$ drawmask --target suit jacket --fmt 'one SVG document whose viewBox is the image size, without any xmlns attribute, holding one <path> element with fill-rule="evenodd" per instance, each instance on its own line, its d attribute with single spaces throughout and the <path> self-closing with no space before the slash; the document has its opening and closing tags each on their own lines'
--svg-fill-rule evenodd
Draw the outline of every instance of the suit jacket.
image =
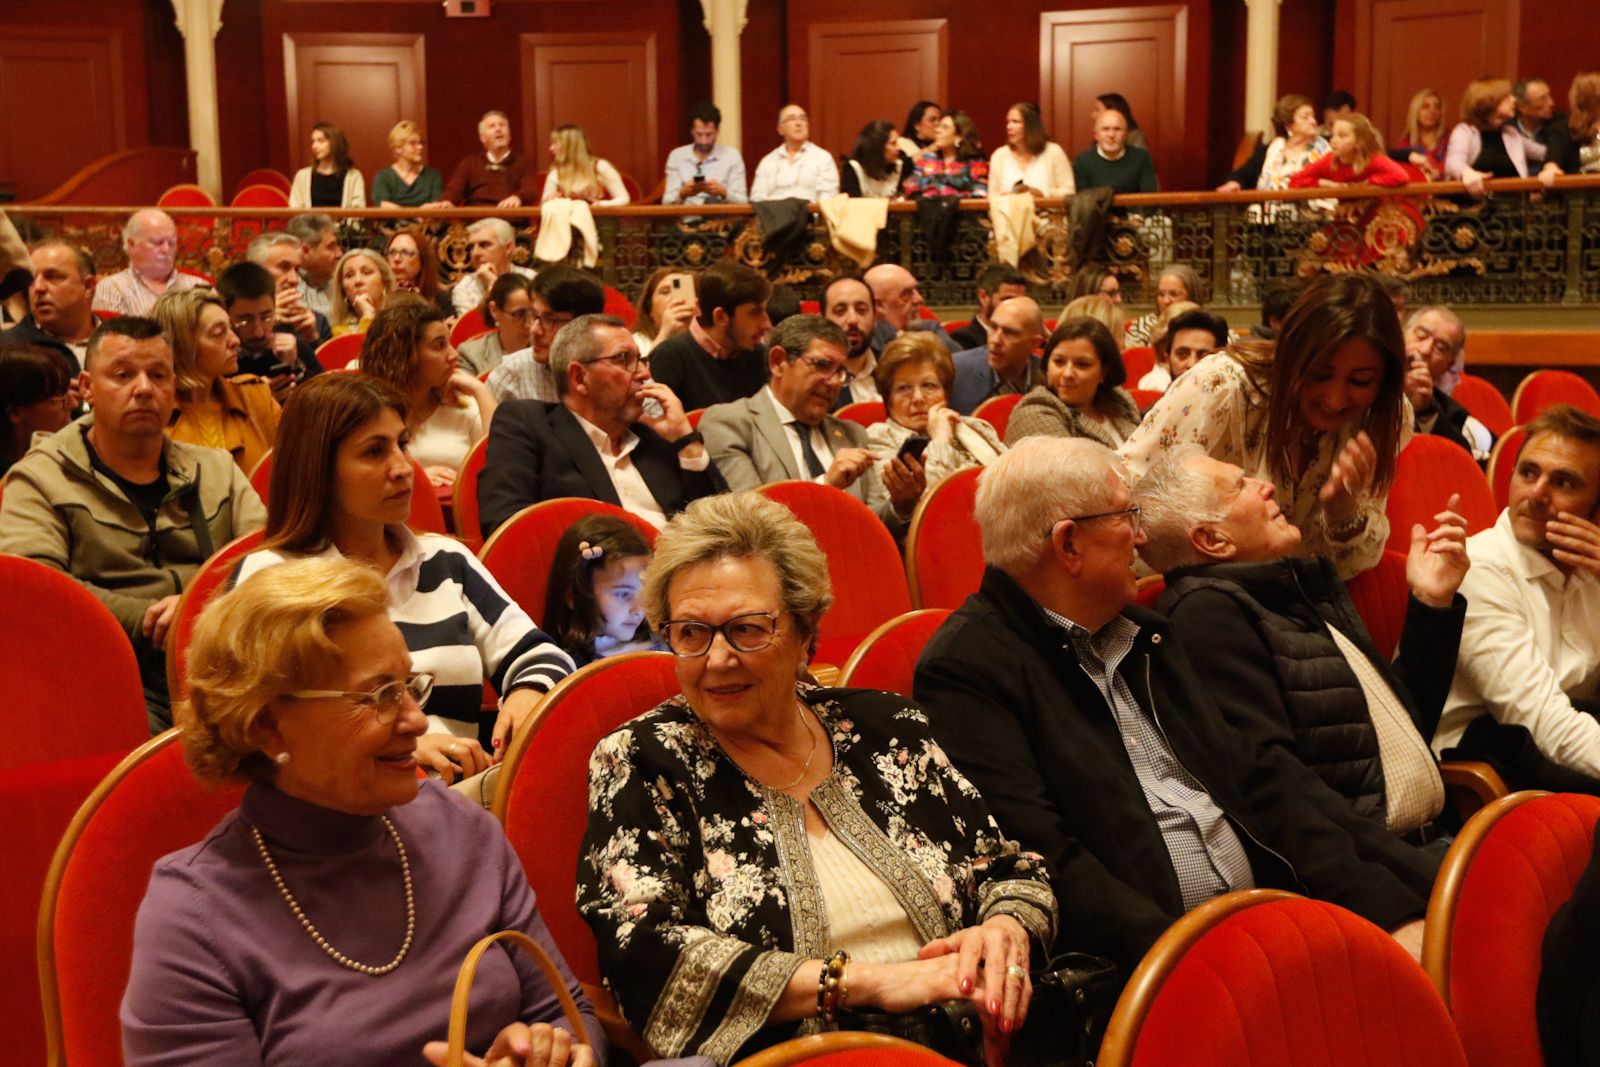
<svg viewBox="0 0 1600 1067">
<path fill-rule="evenodd" d="M 950 406 L 963 415 L 970 415 L 980 403 L 991 396 L 998 385 L 998 377 L 988 362 L 987 344 L 957 353 L 953 357 L 955 376 L 949 399 Z M 1036 356 L 1030 357 L 1029 388 L 1044 381 L 1043 360 Z"/>
<path fill-rule="evenodd" d="M 753 396 L 707 409 L 698 427 L 715 464 L 731 491 L 751 490 L 769 482 L 809 479 L 794 457 L 790 431 L 766 388 Z M 907 524 L 894 509 L 875 463 L 845 491 L 871 508 L 898 538 Z M 866 428 L 826 414 L 820 428 L 831 449 L 868 448 Z"/>
<path fill-rule="evenodd" d="M 543 500 L 564 497 L 590 498 L 620 506 L 620 500 L 599 453 L 575 417 L 563 404 L 514 399 L 499 406 L 490 425 L 485 464 L 478 485 L 481 532 L 485 538 L 520 509 Z M 713 495 L 725 489 L 714 463 L 702 472 L 684 470 L 672 445 L 647 426 L 636 422 L 629 428 L 640 440 L 631 457 L 661 509 L 670 516 L 701 496 Z"/>
<path fill-rule="evenodd" d="M 76 355 L 68 345 L 39 327 L 30 312 L 11 329 L 7 331 L 0 331 L 0 341 L 38 344 L 52 349 L 62 354 L 68 364 L 70 376 L 75 379 L 82 369 Z"/>
</svg>

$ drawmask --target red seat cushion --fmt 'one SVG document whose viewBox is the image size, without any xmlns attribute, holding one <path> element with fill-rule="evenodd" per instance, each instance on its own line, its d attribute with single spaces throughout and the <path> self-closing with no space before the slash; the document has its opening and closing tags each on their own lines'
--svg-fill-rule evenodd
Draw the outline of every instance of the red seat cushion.
<svg viewBox="0 0 1600 1067">
<path fill-rule="evenodd" d="M 1515 423 L 1510 406 L 1505 398 L 1495 386 L 1486 380 L 1463 373 L 1451 397 L 1464 407 L 1492 433 L 1499 437 L 1512 427 Z"/>
<path fill-rule="evenodd" d="M 916 665 L 928 640 L 952 613 L 947 609 L 933 608 L 908 613 L 886 623 L 861 643 L 844 667 L 839 684 L 888 691 L 910 698 Z"/>
<path fill-rule="evenodd" d="M 1386 551 L 1378 564 L 1347 582 L 1347 590 L 1378 651 L 1386 658 L 1392 659 L 1402 635 L 1409 601 L 1409 587 L 1405 575 L 1407 555 L 1394 551 Z"/>
<path fill-rule="evenodd" d="M 1466 521 L 1468 534 L 1476 533 L 1493 525 L 1498 514 L 1488 480 L 1466 449 L 1439 436 L 1419 435 L 1412 438 L 1397 460 L 1395 478 L 1390 489 L 1385 509 L 1390 525 L 1387 548 L 1401 552 L 1409 552 L 1412 524 L 1420 523 L 1430 531 L 1435 525 L 1433 516 L 1444 509 L 1451 495 L 1458 492 L 1461 496 L 1459 512 Z"/>
<path fill-rule="evenodd" d="M 1600 417 L 1600 395 L 1585 379 L 1570 371 L 1550 370 L 1539 370 L 1531 373 L 1520 383 L 1513 398 L 1512 411 L 1515 423 L 1521 425 L 1527 423 L 1549 407 L 1563 404 L 1575 406 L 1591 415 Z"/>
<path fill-rule="evenodd" d="M 558 498 L 531 505 L 507 520 L 482 547 L 481 560 L 507 594 L 534 619 L 543 619 L 550 570 L 560 538 L 573 523 L 589 515 L 605 514 L 631 522 L 652 546 L 658 531 L 647 521 L 609 503 L 584 498 Z"/>
<path fill-rule="evenodd" d="M 914 601 L 917 607 L 955 609 L 981 585 L 984 566 L 981 533 L 973 515 L 975 494 L 980 468 L 970 467 L 954 472 L 929 489 L 920 503 L 906 540 L 905 550 Z"/>
</svg>

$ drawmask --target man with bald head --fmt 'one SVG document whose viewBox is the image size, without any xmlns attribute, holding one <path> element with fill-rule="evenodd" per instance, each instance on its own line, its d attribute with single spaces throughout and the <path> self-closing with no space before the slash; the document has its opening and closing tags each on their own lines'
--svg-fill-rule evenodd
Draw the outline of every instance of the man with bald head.
<svg viewBox="0 0 1600 1067">
<path fill-rule="evenodd" d="M 177 236 L 175 223 L 169 215 L 157 208 L 147 208 L 134 213 L 123 230 L 123 241 L 130 263 L 126 269 L 101 280 L 95 288 L 92 309 L 112 311 L 120 315 L 148 315 L 162 293 L 204 286 L 204 279 L 182 273 L 176 269 Z"/>
<path fill-rule="evenodd" d="M 809 140 L 809 119 L 804 107 L 791 103 L 780 109 L 777 130 L 783 142 L 759 161 L 749 196 L 751 202 L 797 199 L 814 202 L 838 195 L 840 188 L 838 170 L 831 154 Z"/>
<path fill-rule="evenodd" d="M 1025 393 L 1045 381 L 1043 361 L 1036 353 L 1045 336 L 1041 309 L 1032 298 L 1021 296 L 1008 299 L 998 305 L 991 314 L 988 345 L 957 353 L 954 358 L 956 372 L 949 405 L 962 414 L 970 414 L 983 401 L 995 396 Z"/>
<path fill-rule="evenodd" d="M 877 322 L 873 339 L 873 351 L 881 353 L 884 346 L 903 330 L 927 330 L 935 334 L 953 353 L 957 347 L 937 321 L 921 318 L 920 310 L 926 302 L 920 291 L 918 279 L 903 267 L 893 264 L 879 264 L 867 271 L 864 280 L 873 293 Z"/>
</svg>

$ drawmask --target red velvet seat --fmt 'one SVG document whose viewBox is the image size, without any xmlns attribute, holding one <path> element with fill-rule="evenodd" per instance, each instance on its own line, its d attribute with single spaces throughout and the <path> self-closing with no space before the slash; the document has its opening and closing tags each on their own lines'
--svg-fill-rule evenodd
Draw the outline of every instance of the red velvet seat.
<svg viewBox="0 0 1600 1067">
<path fill-rule="evenodd" d="M 938 1067 L 956 1063 L 924 1047 L 889 1035 L 847 1031 L 838 1031 L 792 1039 L 770 1047 L 735 1063 L 733 1067 L 790 1067 L 797 1064 L 805 1064 L 811 1067 Z"/>
<path fill-rule="evenodd" d="M 267 184 L 258 184 L 242 187 L 236 192 L 230 206 L 236 208 L 288 208 L 289 204 L 287 193 L 273 185 Z"/>
<path fill-rule="evenodd" d="M 486 461 L 487 434 L 471 447 L 458 473 L 452 495 L 452 503 L 457 536 L 476 554 L 482 547 L 484 542 L 482 535 L 478 501 L 478 481 Z"/>
<path fill-rule="evenodd" d="M 1450 1009 L 1471 1067 L 1544 1067 L 1535 1016 L 1535 998 L 1545 929 L 1590 861 L 1596 819 L 1600 817 L 1600 797 L 1530 792 L 1507 795 L 1476 814 L 1456 838 L 1439 873 L 1429 905 L 1423 963 Z"/>
<path fill-rule="evenodd" d="M 238 182 L 237 189 L 241 190 L 254 185 L 266 185 L 279 189 L 287 198 L 292 186 L 291 180 L 280 172 L 269 168 L 248 171 Z"/>
<path fill-rule="evenodd" d="M 457 347 L 468 340 L 488 332 L 492 329 L 485 321 L 481 307 L 473 307 L 461 315 L 449 334 L 449 342 L 452 347 Z"/>
<path fill-rule="evenodd" d="M 1022 398 L 1022 393 L 993 397 L 980 403 L 973 412 L 973 416 L 989 422 L 995 429 L 999 438 L 1004 442 L 1010 414 Z"/>
<path fill-rule="evenodd" d="M 480 559 L 508 595 L 536 620 L 544 619 L 549 573 L 560 538 L 573 523 L 589 515 L 610 515 L 631 523 L 653 546 L 658 531 L 651 523 L 614 505 L 586 498 L 566 497 L 539 502 L 517 512 L 489 537 L 479 552 Z"/>
<path fill-rule="evenodd" d="M 1138 579 L 1136 583 L 1136 604 L 1152 611 L 1156 610 L 1159 601 L 1166 588 L 1163 576 L 1159 575 L 1148 575 Z"/>
<path fill-rule="evenodd" d="M 840 419 L 854 422 L 864 427 L 868 427 L 886 420 L 887 416 L 886 407 L 882 401 L 858 401 L 846 405 L 833 413 Z"/>
<path fill-rule="evenodd" d="M 943 324 L 945 330 L 947 334 L 963 329 L 969 325 L 972 320 L 968 319 L 958 319 L 948 321 Z"/>
<path fill-rule="evenodd" d="M 342 370 L 359 358 L 364 340 L 364 333 L 352 332 L 333 337 L 317 348 L 315 353 L 319 364 L 326 370 Z"/>
<path fill-rule="evenodd" d="M 1377 565 L 1347 581 L 1346 588 L 1379 653 L 1389 660 L 1395 655 L 1403 630 L 1409 599 L 1409 588 L 1406 578 L 1406 553 L 1387 549 Z"/>
<path fill-rule="evenodd" d="M 169 692 L 174 702 L 187 694 L 185 667 L 187 649 L 192 639 L 193 628 L 200 614 L 212 598 L 224 585 L 240 559 L 260 546 L 264 538 L 263 530 L 256 530 L 239 537 L 223 546 L 201 565 L 194 575 L 179 602 L 177 613 L 169 630 L 167 644 L 167 676 Z"/>
<path fill-rule="evenodd" d="M 1497 387 L 1486 380 L 1463 372 L 1451 397 L 1482 423 L 1492 433 L 1499 437 L 1516 424 L 1510 406 Z"/>
<path fill-rule="evenodd" d="M 183 762 L 176 731 L 166 731 L 129 755 L 98 787 L 75 816 L 55 856 L 38 917 L 39 964 L 50 1065 L 70 1063 L 75 1067 L 122 1064 L 118 1010 L 130 972 L 134 920 L 156 859 L 200 841 L 239 802 L 240 788 L 209 790 L 194 779 Z"/>
<path fill-rule="evenodd" d="M 1129 392 L 1140 412 L 1148 412 L 1162 396 L 1163 392 L 1158 390 L 1130 388 Z"/>
<path fill-rule="evenodd" d="M 1442 437 L 1417 434 L 1397 458 L 1395 478 L 1390 490 L 1385 510 L 1390 524 L 1387 548 L 1404 553 L 1409 551 L 1412 524 L 1420 523 L 1430 531 L 1434 526 L 1433 516 L 1444 509 L 1453 492 L 1461 495 L 1458 513 L 1466 520 L 1468 534 L 1476 533 L 1493 525 L 1498 513 L 1487 479 L 1465 448 Z"/>
<path fill-rule="evenodd" d="M 1518 385 L 1511 404 L 1514 423 L 1523 426 L 1549 407 L 1564 404 L 1575 406 L 1589 414 L 1600 418 L 1600 395 L 1585 379 L 1570 371 L 1552 370 L 1536 370 L 1525 377 Z"/>
<path fill-rule="evenodd" d="M 214 241 L 215 216 L 174 216 L 174 221 L 181 259 L 185 254 L 197 257 Z M 217 203 L 206 190 L 196 184 L 186 183 L 170 187 L 158 198 L 155 206 L 163 209 L 184 208 L 213 208 Z M 199 273 L 190 271 L 184 273 Z"/>
<path fill-rule="evenodd" d="M 885 622 L 864 639 L 843 667 L 838 682 L 841 687 L 851 686 L 883 690 L 911 697 L 916 664 L 926 643 L 950 615 L 950 609 L 929 608 L 912 611 Z"/>
<path fill-rule="evenodd" d="M 1518 456 L 1527 435 L 1526 427 L 1516 426 L 1498 438 L 1492 451 L 1488 465 L 1488 475 L 1496 507 L 1502 509 L 1508 506 L 1510 489 L 1515 473 Z"/>
<path fill-rule="evenodd" d="M 957 470 L 929 488 L 917 505 L 905 541 L 905 566 L 912 604 L 919 608 L 957 608 L 980 587 L 984 567 L 981 534 L 973 516 L 976 487 L 981 468 L 975 466 Z"/>
<path fill-rule="evenodd" d="M 1126 374 L 1126 386 L 1131 389 L 1143 376 L 1151 371 L 1155 365 L 1155 354 L 1152 346 L 1144 345 L 1131 347 L 1122 352 L 1122 359 Z"/>
<path fill-rule="evenodd" d="M 420 532 L 446 534 L 450 533 L 437 492 L 433 490 L 424 468 L 413 460 L 413 490 L 410 515 L 406 523 L 413 531 Z M 273 453 L 270 449 L 260 460 L 250 476 L 251 483 L 264 503 L 268 501 L 271 482 Z"/>
<path fill-rule="evenodd" d="M 1131 977 L 1113 1014 L 1096 1063 L 1101 1067 L 1464 1067 L 1467 1061 L 1442 1002 L 1421 969 L 1389 934 L 1343 908 L 1273 890 L 1252 890 L 1218 897 L 1177 921 L 1157 942 Z"/>
<path fill-rule="evenodd" d="M 605 286 L 605 303 L 603 309 L 603 313 L 621 318 L 627 328 L 631 330 L 637 319 L 637 310 L 624 293 L 611 286 Z"/>
<path fill-rule="evenodd" d="M 827 558 L 834 602 L 821 621 L 816 663 L 842 665 L 865 637 L 884 622 L 912 609 L 898 548 L 882 521 L 857 499 L 833 487 L 802 481 L 784 481 L 761 486 L 758 491 L 791 509 L 811 531 Z"/>
</svg>

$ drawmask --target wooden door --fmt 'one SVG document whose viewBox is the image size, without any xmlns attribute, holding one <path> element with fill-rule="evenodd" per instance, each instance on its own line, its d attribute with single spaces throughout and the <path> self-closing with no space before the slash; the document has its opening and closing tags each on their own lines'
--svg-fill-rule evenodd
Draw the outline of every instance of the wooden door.
<svg viewBox="0 0 1600 1067">
<path fill-rule="evenodd" d="M 128 147 L 120 31 L 74 26 L 8 26 L 0 37 L 0 100 L 7 103 L 0 107 L 0 184 L 11 184 L 17 199 L 23 201 L 44 195 L 90 162 Z"/>
<path fill-rule="evenodd" d="M 327 121 L 341 128 L 349 140 L 351 155 L 369 187 L 375 174 L 393 161 L 387 138 L 392 125 L 406 118 L 426 128 L 425 42 L 423 34 L 347 33 L 288 33 L 283 36 L 291 171 L 310 164 L 309 136 L 315 123 Z"/>
<path fill-rule="evenodd" d="M 1446 131 L 1458 121 L 1461 96 L 1470 79 L 1495 75 L 1514 81 L 1518 73 L 1519 0 L 1356 0 L 1355 92 L 1359 108 L 1372 120 L 1389 145 L 1403 136 L 1410 99 L 1420 89 L 1431 88 L 1440 93 Z"/>
<path fill-rule="evenodd" d="M 851 153 L 860 129 L 870 121 L 883 119 L 900 124 L 910 102 L 921 99 L 941 101 L 947 100 L 947 19 L 926 19 L 866 22 L 813 24 L 808 29 L 807 75 L 811 139 L 837 157 Z M 772 135 L 755 138 L 757 144 L 772 140 Z"/>
<path fill-rule="evenodd" d="M 1182 171 L 1186 124 L 1187 7 L 1175 5 L 1045 12 L 1040 15 L 1040 105 L 1045 127 L 1072 158 L 1094 144 L 1090 110 L 1098 93 L 1120 92 L 1127 100 L 1152 151 L 1158 173 L 1170 184 L 1172 174 Z"/>
<path fill-rule="evenodd" d="M 523 34 L 521 38 L 523 121 L 523 149 L 541 171 L 549 169 L 548 143 L 553 129 L 569 123 L 582 127 L 594 152 L 634 180 L 645 194 L 659 182 L 664 154 L 659 144 L 656 34 L 645 32 Z"/>
</svg>

